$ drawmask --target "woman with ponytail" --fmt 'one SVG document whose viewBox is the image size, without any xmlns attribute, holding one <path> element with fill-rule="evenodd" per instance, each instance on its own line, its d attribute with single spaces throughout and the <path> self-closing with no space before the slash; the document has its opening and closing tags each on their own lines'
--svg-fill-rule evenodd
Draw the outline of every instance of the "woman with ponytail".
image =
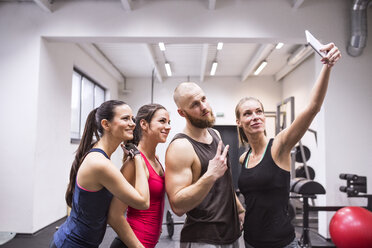
<svg viewBox="0 0 372 248">
<path fill-rule="evenodd" d="M 136 125 L 133 143 L 137 145 L 147 166 L 146 171 L 150 193 L 150 206 L 148 210 L 138 210 L 131 207 L 121 201 L 117 198 L 113 199 L 110 207 L 108 221 L 118 235 L 113 241 L 110 248 L 124 248 L 128 247 L 143 248 L 152 248 L 156 246 L 161 232 L 164 208 L 164 199 L 165 189 L 163 168 L 156 155 L 156 148 L 159 143 L 165 143 L 171 127 L 170 126 L 169 113 L 162 105 L 156 104 L 148 104 L 141 107 L 138 112 L 136 118 Z M 125 178 L 132 184 L 136 183 L 135 176 L 135 170 L 132 160 L 126 160 L 121 170 Z M 123 215 L 126 211 L 126 217 Z"/>
<path fill-rule="evenodd" d="M 133 139 L 133 133 L 135 126 L 131 109 L 125 102 L 114 100 L 104 102 L 101 106 L 94 110 L 88 115 L 83 135 L 70 171 L 70 181 L 65 195 L 67 205 L 71 207 L 71 214 L 54 235 L 50 247 L 87 248 L 97 248 L 102 241 L 106 230 L 108 211 L 113 196 L 128 205 L 136 209 L 147 209 L 149 205 L 149 192 L 147 179 L 145 171 L 145 164 L 137 148 L 133 144 L 121 145 L 125 153 L 130 157 L 131 165 L 135 171 L 135 184 L 130 184 L 110 160 L 111 155 L 119 145 Z"/>
</svg>

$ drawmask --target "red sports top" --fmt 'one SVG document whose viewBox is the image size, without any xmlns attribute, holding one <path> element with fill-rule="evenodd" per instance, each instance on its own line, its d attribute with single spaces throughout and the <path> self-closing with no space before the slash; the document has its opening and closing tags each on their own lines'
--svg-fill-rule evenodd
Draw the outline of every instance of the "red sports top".
<svg viewBox="0 0 372 248">
<path fill-rule="evenodd" d="M 136 236 L 143 245 L 147 248 L 153 248 L 157 243 L 161 233 L 164 207 L 164 200 L 165 190 L 164 175 L 160 177 L 153 168 L 143 153 L 141 153 L 149 172 L 149 177 L 148 181 L 150 193 L 150 205 L 149 209 L 145 210 L 139 210 L 129 207 L 128 206 L 127 213 L 127 220 L 134 232 Z"/>
</svg>

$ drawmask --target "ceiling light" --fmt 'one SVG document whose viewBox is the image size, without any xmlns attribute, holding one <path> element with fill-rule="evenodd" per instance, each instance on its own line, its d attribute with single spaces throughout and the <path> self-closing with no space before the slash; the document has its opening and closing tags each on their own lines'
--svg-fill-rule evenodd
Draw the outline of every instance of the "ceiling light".
<svg viewBox="0 0 372 248">
<path fill-rule="evenodd" d="M 172 76 L 171 68 L 169 63 L 167 61 L 165 64 L 165 67 L 167 74 L 169 77 Z"/>
<path fill-rule="evenodd" d="M 163 42 L 159 42 L 158 44 L 161 51 L 165 51 L 165 44 Z"/>
<path fill-rule="evenodd" d="M 218 64 L 215 60 L 212 65 L 212 67 L 210 73 L 211 76 L 214 76 L 217 68 Z"/>
<path fill-rule="evenodd" d="M 277 49 L 281 49 L 282 48 L 284 44 L 280 42 L 276 45 L 275 49 L 276 48 Z"/>
<path fill-rule="evenodd" d="M 258 75 L 265 67 L 267 65 L 267 61 L 265 60 L 263 60 L 255 71 L 254 74 L 254 75 Z"/>
<path fill-rule="evenodd" d="M 222 50 L 223 46 L 223 43 L 221 42 L 220 41 L 217 45 L 217 50 Z"/>
</svg>

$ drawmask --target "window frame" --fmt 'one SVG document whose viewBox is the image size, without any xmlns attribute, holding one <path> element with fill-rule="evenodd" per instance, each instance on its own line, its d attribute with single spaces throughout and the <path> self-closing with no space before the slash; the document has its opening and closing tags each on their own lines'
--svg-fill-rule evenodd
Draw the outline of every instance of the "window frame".
<svg viewBox="0 0 372 248">
<path fill-rule="evenodd" d="M 84 126 L 83 128 L 82 125 L 83 121 L 85 126 L 85 120 L 82 120 L 82 116 L 83 94 L 83 88 L 84 78 L 93 84 L 93 108 L 89 112 L 94 109 L 94 107 L 96 104 L 96 98 L 95 91 L 96 87 L 99 87 L 103 92 L 103 101 L 106 101 L 107 89 L 104 87 L 91 77 L 78 68 L 74 67 L 73 70 L 73 74 L 76 73 L 80 76 L 79 85 L 79 112 L 78 110 L 79 116 L 79 135 L 78 133 L 79 138 L 73 137 L 72 132 L 72 110 L 71 108 L 70 131 L 70 143 L 73 144 L 79 144 L 84 130 Z M 71 90 L 71 100 L 72 102 L 72 98 L 73 92 L 72 93 L 73 87 Z"/>
</svg>

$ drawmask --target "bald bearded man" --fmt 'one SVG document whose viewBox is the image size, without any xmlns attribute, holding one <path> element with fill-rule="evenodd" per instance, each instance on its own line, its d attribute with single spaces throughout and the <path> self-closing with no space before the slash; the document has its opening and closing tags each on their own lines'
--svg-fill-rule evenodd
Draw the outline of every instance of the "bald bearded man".
<svg viewBox="0 0 372 248">
<path fill-rule="evenodd" d="M 172 210 L 176 215 L 181 216 L 186 213 L 187 217 L 181 232 L 181 248 L 202 247 L 234 248 L 239 246 L 238 238 L 240 237 L 244 216 L 244 209 L 237 197 L 234 190 L 228 156 L 228 145 L 224 146 L 217 130 L 211 128 L 214 124 L 215 120 L 212 110 L 202 89 L 196 83 L 187 82 L 179 84 L 174 92 L 174 100 L 178 108 L 178 112 L 186 121 L 186 125 L 183 131 L 175 136 L 167 149 L 165 163 L 166 167 L 165 174 L 166 190 Z"/>
</svg>

